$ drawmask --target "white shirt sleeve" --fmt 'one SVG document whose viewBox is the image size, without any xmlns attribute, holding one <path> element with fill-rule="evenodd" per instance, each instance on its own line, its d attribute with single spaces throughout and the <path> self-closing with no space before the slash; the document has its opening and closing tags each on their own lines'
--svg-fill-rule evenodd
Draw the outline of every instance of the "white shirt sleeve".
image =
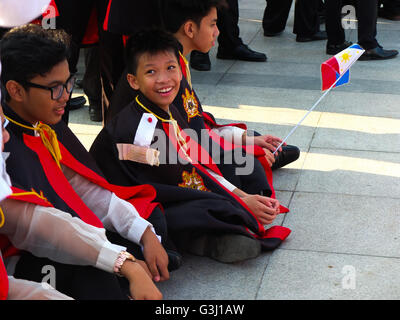
<svg viewBox="0 0 400 320">
<path fill-rule="evenodd" d="M 63 294 L 50 286 L 46 283 L 39 283 L 31 281 L 21 279 L 17 279 L 11 276 L 8 277 L 9 283 L 9 290 L 7 300 L 75 300 L 68 296 Z"/>
<path fill-rule="evenodd" d="M 211 175 L 221 184 L 230 191 L 232 192 L 233 190 L 237 188 L 237 187 L 232 184 L 222 176 L 209 169 L 206 168 L 206 169 L 210 175 Z"/>
<path fill-rule="evenodd" d="M 93 183 L 66 167 L 63 167 L 63 171 L 69 182 L 76 192 L 87 206 L 99 217 L 106 229 L 116 232 L 123 237 L 139 245 L 142 235 L 149 226 L 154 233 L 153 225 L 141 217 L 135 207 L 130 203 L 119 198 L 113 193 Z"/>
<path fill-rule="evenodd" d="M 58 262 L 67 264 L 84 265 L 89 265 L 94 266 L 102 270 L 112 273 L 114 265 L 119 253 L 127 248 L 112 244 L 108 241 L 105 235 L 105 229 L 94 227 L 67 213 L 51 207 L 44 207 L 21 201 L 6 199 L 1 204 L 5 218 L 4 226 L 0 229 L 0 233 L 6 235 L 14 246 L 20 249 L 28 251 L 39 257 L 45 257 Z"/>
<path fill-rule="evenodd" d="M 233 126 L 225 126 L 223 127 L 215 128 L 211 129 L 214 130 L 217 134 L 223 138 L 228 142 L 232 142 L 236 144 L 242 144 L 242 137 L 246 130 Z"/>
</svg>

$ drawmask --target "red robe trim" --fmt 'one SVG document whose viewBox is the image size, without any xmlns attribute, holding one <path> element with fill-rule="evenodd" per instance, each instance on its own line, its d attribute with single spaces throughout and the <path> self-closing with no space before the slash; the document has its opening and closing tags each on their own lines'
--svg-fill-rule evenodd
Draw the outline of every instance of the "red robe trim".
<svg viewBox="0 0 400 320">
<path fill-rule="evenodd" d="M 232 150 L 236 148 L 244 148 L 247 153 L 251 154 L 260 162 L 264 169 L 267 179 L 272 191 L 271 198 L 275 199 L 276 195 L 275 191 L 273 187 L 273 174 L 271 168 L 268 163 L 265 157 L 265 151 L 260 147 L 255 145 L 250 147 L 244 146 L 239 146 L 232 143 L 226 143 L 222 137 L 221 137 L 211 129 L 210 124 L 215 127 L 223 127 L 223 125 L 219 125 L 215 123 L 212 118 L 203 112 L 203 115 L 205 119 L 205 124 L 208 131 L 212 140 L 220 144 L 223 149 L 228 150 Z M 280 213 L 286 213 L 290 210 L 284 206 L 280 205 Z M 233 124 L 230 126 L 237 126 L 245 130 L 246 126 L 243 124 Z"/>
<path fill-rule="evenodd" d="M 98 23 L 97 19 L 98 19 L 97 11 L 96 7 L 94 7 L 91 13 L 86 30 L 82 43 L 84 45 L 93 45 L 99 42 L 99 36 Z"/>
<path fill-rule="evenodd" d="M 195 161 L 192 164 L 192 165 L 206 175 L 212 180 L 216 183 L 238 201 L 254 218 L 257 222 L 258 228 L 257 234 L 251 233 L 246 227 L 246 229 L 252 236 L 260 239 L 273 238 L 278 238 L 283 241 L 290 234 L 291 230 L 285 227 L 279 226 L 273 227 L 273 231 L 266 230 L 264 227 L 255 216 L 248 206 L 244 203 L 242 199 L 227 189 L 221 184 L 212 176 L 205 169 L 202 164 L 199 163 L 198 159 L 191 159 Z M 163 123 L 164 130 L 169 138 L 172 142 L 178 153 L 185 160 L 184 154 L 174 136 L 169 135 L 170 131 L 170 123 Z M 201 148 L 201 146 L 198 147 Z"/>
<path fill-rule="evenodd" d="M 112 2 L 112 0 L 109 0 L 109 1 L 105 17 L 104 21 L 103 28 L 105 31 L 108 31 L 108 26 L 109 18 Z"/>
<path fill-rule="evenodd" d="M 0 259 L 0 300 L 5 300 L 7 299 L 9 286 L 8 277 L 5 267 L 1 258 Z"/>
</svg>

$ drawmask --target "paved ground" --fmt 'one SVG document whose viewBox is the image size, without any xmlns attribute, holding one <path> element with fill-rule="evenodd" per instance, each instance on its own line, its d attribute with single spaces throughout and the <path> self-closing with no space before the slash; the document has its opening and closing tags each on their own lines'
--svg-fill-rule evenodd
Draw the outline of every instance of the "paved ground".
<svg viewBox="0 0 400 320">
<path fill-rule="evenodd" d="M 159 285 L 166 299 L 244 299 L 400 299 L 400 119 L 400 57 L 392 60 L 375 62 L 358 62 L 352 67 L 351 84 L 333 90 L 287 142 L 301 147 L 301 158 L 293 164 L 275 173 L 274 181 L 278 199 L 291 210 L 288 214 L 280 216 L 276 223 L 290 228 L 293 232 L 280 248 L 250 261 L 229 265 L 218 263 L 206 258 L 185 255 L 182 268 L 172 273 L 170 282 Z M 193 72 L 194 85 L 206 109 L 212 112 L 221 122 L 245 121 L 251 129 L 284 137 L 320 96 L 320 64 L 329 58 L 324 52 L 325 41 L 309 43 L 296 43 L 293 29 L 293 7 L 285 32 L 277 38 L 267 38 L 262 35 L 261 21 L 265 0 L 240 0 L 240 28 L 242 38 L 252 49 L 268 53 L 268 63 L 260 63 L 216 60 L 216 48 L 211 51 L 212 68 L 210 72 Z M 101 126 L 90 121 L 86 108 L 71 112 L 71 126 L 88 148 Z M 400 22 L 379 19 L 378 39 L 385 48 L 400 49 Z M 357 41 L 357 30 L 347 30 L 347 40 Z"/>
</svg>

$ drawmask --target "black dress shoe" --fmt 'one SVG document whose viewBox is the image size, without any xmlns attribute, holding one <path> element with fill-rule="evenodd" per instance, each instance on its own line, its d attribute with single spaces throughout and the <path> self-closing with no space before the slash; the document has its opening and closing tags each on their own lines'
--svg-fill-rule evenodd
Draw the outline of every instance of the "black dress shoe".
<svg viewBox="0 0 400 320">
<path fill-rule="evenodd" d="M 269 37 L 273 37 L 281 35 L 283 33 L 284 29 L 283 30 L 276 32 L 272 31 L 264 30 L 264 36 Z"/>
<path fill-rule="evenodd" d="M 287 146 L 282 146 L 282 151 L 275 154 L 277 154 L 275 161 L 271 168 L 273 170 L 275 170 L 285 166 L 290 163 L 293 162 L 298 159 L 300 155 L 300 151 L 298 147 L 291 145 L 285 145 Z"/>
<path fill-rule="evenodd" d="M 263 53 L 257 52 L 250 49 L 247 45 L 242 44 L 232 50 L 224 50 L 224 49 L 220 47 L 218 48 L 217 57 L 219 59 L 237 60 L 250 61 L 259 62 L 263 62 L 267 60 L 267 56 Z"/>
<path fill-rule="evenodd" d="M 328 39 L 326 31 L 319 31 L 314 34 L 310 36 L 303 36 L 297 35 L 296 37 L 296 41 L 299 42 L 308 42 L 315 41 L 324 40 Z"/>
<path fill-rule="evenodd" d="M 78 109 L 82 107 L 86 104 L 86 98 L 83 96 L 79 96 L 77 97 L 71 98 L 69 101 L 69 108 L 70 110 L 74 110 Z"/>
<path fill-rule="evenodd" d="M 209 71 L 211 68 L 211 62 L 209 56 L 209 54 L 194 50 L 194 51 L 191 52 L 190 61 L 190 66 L 194 69 L 198 70 L 199 71 Z"/>
<path fill-rule="evenodd" d="M 362 61 L 375 60 L 384 60 L 393 58 L 398 55 L 399 52 L 396 50 L 386 50 L 379 46 L 378 47 L 371 49 L 366 50 L 363 54 L 363 55 L 358 59 Z"/>
<path fill-rule="evenodd" d="M 326 49 L 326 53 L 330 55 L 335 55 L 344 50 L 353 44 L 351 43 L 353 42 L 345 41 L 341 44 L 334 45 L 332 44 L 327 44 Z"/>
<path fill-rule="evenodd" d="M 100 106 L 89 105 L 89 112 L 90 120 L 96 122 L 101 122 L 103 120 L 102 117 L 102 110 Z"/>
</svg>

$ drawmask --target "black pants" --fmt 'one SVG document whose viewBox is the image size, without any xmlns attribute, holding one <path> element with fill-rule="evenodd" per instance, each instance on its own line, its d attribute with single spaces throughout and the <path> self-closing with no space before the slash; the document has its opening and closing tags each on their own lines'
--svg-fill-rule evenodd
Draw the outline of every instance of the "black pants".
<svg viewBox="0 0 400 320">
<path fill-rule="evenodd" d="M 296 0 L 295 7 L 294 27 L 293 32 L 298 35 L 303 36 L 310 36 L 319 31 L 319 20 L 318 11 L 320 8 L 320 0 Z M 267 0 L 267 4 L 265 9 L 262 23 L 264 31 L 274 32 L 274 33 L 283 31 L 285 28 L 293 0 Z"/>
<path fill-rule="evenodd" d="M 99 46 L 94 46 L 84 49 L 85 66 L 85 71 L 82 84 L 84 93 L 87 95 L 89 101 L 89 105 L 95 108 L 102 109 L 102 87 L 100 66 L 101 62 L 100 59 Z"/>
<path fill-rule="evenodd" d="M 107 8 L 108 0 L 87 0 L 83 1 L 77 0 L 55 0 L 57 6 L 60 14 L 56 22 L 57 28 L 64 29 L 67 33 L 71 35 L 70 57 L 68 61 L 71 73 L 76 73 L 80 50 L 92 10 L 96 7 L 98 24 L 99 38 L 98 48 L 99 52 L 99 73 L 101 78 L 102 90 L 100 98 L 104 112 L 108 109 L 109 102 L 114 89 L 124 67 L 124 49 L 122 35 L 115 34 L 103 30 L 103 23 Z M 68 112 L 68 105 L 65 111 Z"/>
<path fill-rule="evenodd" d="M 376 27 L 377 21 L 377 0 L 356 0 L 356 13 L 358 21 L 358 44 L 367 50 L 377 47 L 378 43 L 376 39 L 377 31 Z M 341 23 L 341 12 L 343 4 L 341 0 L 326 0 L 326 8 L 327 12 L 326 23 L 326 28 L 328 35 L 328 44 L 342 44 L 345 40 L 345 33 Z"/>
<path fill-rule="evenodd" d="M 223 8 L 218 10 L 218 17 L 217 24 L 220 34 L 218 40 L 219 47 L 223 48 L 224 51 L 228 51 L 232 50 L 243 43 L 241 38 L 239 36 L 240 31 L 238 26 L 239 18 L 239 13 L 238 0 L 227 0 L 228 8 Z"/>
</svg>

